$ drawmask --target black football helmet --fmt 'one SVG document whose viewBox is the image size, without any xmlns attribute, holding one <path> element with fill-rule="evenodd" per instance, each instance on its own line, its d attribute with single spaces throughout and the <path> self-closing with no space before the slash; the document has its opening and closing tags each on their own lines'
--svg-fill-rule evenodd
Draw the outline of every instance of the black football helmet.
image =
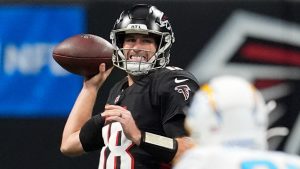
<svg viewBox="0 0 300 169">
<path fill-rule="evenodd" d="M 147 74 L 149 71 L 165 67 L 169 62 L 170 53 L 170 49 L 175 40 L 173 31 L 168 19 L 163 12 L 156 8 L 155 6 L 143 4 L 139 4 L 134 6 L 128 10 L 123 11 L 120 16 L 116 21 L 110 35 L 111 40 L 114 47 L 114 51 L 112 59 L 114 66 L 124 70 L 128 73 L 135 76 L 140 75 Z M 144 61 L 128 61 L 124 55 L 124 50 L 123 45 L 125 34 L 129 34 L 131 33 L 146 34 L 154 37 L 156 42 L 157 48 L 156 52 L 150 60 L 146 62 Z"/>
</svg>

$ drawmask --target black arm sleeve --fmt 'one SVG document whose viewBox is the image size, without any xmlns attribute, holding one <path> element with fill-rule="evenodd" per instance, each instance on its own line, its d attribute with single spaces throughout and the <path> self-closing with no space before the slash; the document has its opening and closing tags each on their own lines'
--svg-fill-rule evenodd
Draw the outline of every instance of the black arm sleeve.
<svg viewBox="0 0 300 169">
<path fill-rule="evenodd" d="M 178 137 L 187 136 L 188 134 L 185 129 L 184 124 L 185 115 L 181 114 L 178 114 L 173 117 L 173 118 L 166 122 L 163 126 L 164 130 L 166 133 L 168 137 L 174 138 Z"/>
<path fill-rule="evenodd" d="M 183 71 L 172 71 L 162 79 L 160 93 L 162 93 L 161 98 L 162 105 L 164 112 L 162 115 L 162 122 L 164 130 L 167 136 L 173 138 L 187 136 L 184 125 L 185 115 L 184 109 L 186 109 L 189 105 L 192 100 L 194 93 L 198 90 L 199 86 L 197 81 L 192 75 L 187 72 Z"/>
<path fill-rule="evenodd" d="M 85 152 L 93 151 L 98 150 L 104 145 L 104 142 L 102 138 L 102 128 L 104 125 L 104 118 L 99 114 L 94 116 L 89 120 L 87 121 L 81 129 L 80 133 L 79 134 L 80 141 L 82 145 Z"/>
</svg>

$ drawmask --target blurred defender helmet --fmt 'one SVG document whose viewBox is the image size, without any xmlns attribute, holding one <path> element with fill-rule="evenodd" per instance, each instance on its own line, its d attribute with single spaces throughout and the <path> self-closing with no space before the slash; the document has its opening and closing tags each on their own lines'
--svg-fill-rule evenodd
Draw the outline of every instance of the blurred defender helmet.
<svg viewBox="0 0 300 169">
<path fill-rule="evenodd" d="M 114 47 L 114 51 L 112 59 L 114 66 L 124 70 L 128 73 L 132 75 L 140 75 L 147 74 L 149 71 L 165 67 L 169 62 L 170 53 L 170 49 L 175 40 L 173 32 L 170 24 L 167 18 L 162 11 L 158 10 L 155 6 L 140 4 L 134 6 L 128 10 L 123 11 L 120 16 L 115 23 L 110 35 L 111 40 Z M 130 34 L 132 33 L 145 34 L 150 36 L 155 37 L 155 41 L 158 48 L 156 52 L 150 60 L 146 61 L 128 61 L 124 55 L 124 50 L 129 50 L 123 48 L 123 45 L 125 34 Z"/>
<path fill-rule="evenodd" d="M 188 111 L 185 125 L 190 132 L 192 137 L 202 146 L 208 146 L 213 145 L 245 147 L 255 149 L 267 149 L 267 138 L 266 138 L 268 118 L 268 109 L 265 103 L 264 99 L 259 91 L 247 81 L 241 78 L 233 76 L 221 76 L 212 79 L 208 84 L 203 85 L 195 95 L 191 105 Z"/>
</svg>

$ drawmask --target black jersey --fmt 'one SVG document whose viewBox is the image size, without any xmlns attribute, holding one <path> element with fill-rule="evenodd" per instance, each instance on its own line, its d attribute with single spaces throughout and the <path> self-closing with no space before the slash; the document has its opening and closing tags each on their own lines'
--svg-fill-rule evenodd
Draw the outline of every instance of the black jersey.
<svg viewBox="0 0 300 169">
<path fill-rule="evenodd" d="M 199 87 L 197 82 L 193 75 L 183 70 L 173 67 L 169 67 L 157 70 L 135 81 L 134 85 L 128 86 L 128 82 L 127 77 L 116 84 L 111 90 L 107 103 L 119 105 L 130 111 L 137 125 L 140 130 L 174 138 L 186 135 L 183 124 L 185 116 L 183 110 L 190 102 L 194 93 L 198 90 Z M 100 169 L 104 168 L 111 169 L 115 168 L 126 169 L 156 169 L 160 168 L 160 161 L 137 146 L 130 140 L 127 139 L 124 134 L 120 123 L 115 122 L 103 127 L 102 134 L 104 140 L 105 146 L 102 148 L 99 167 Z"/>
</svg>

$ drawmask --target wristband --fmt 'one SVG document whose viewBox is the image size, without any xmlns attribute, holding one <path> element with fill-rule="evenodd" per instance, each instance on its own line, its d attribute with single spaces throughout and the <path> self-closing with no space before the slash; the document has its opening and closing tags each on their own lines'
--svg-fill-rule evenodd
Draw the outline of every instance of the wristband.
<svg viewBox="0 0 300 169">
<path fill-rule="evenodd" d="M 80 141 L 83 148 L 85 152 L 87 152 L 97 150 L 101 148 L 104 144 L 104 142 L 102 138 L 102 128 L 104 125 L 105 121 L 103 117 L 100 114 L 93 117 L 84 124 L 80 131 L 79 136 Z"/>
<path fill-rule="evenodd" d="M 159 135 L 147 132 L 142 132 L 141 141 L 139 147 L 141 148 L 147 152 L 152 155 L 159 160 L 163 162 L 168 163 L 173 159 L 176 153 L 178 148 L 178 144 L 176 140 L 171 138 L 166 137 Z"/>
</svg>

